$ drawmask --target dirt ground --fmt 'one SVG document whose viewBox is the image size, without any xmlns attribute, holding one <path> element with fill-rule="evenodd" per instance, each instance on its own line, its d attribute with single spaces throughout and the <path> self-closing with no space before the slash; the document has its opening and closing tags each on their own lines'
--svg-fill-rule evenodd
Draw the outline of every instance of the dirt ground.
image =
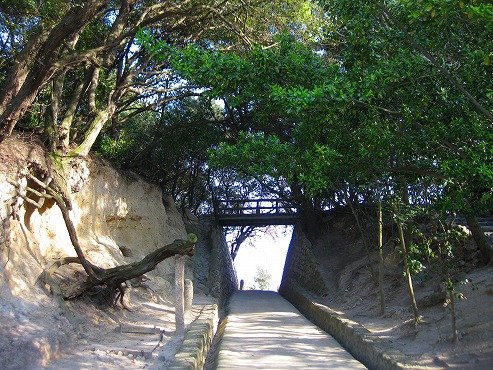
<svg viewBox="0 0 493 370">
<path fill-rule="evenodd" d="M 181 346 L 183 339 L 183 334 L 177 334 L 175 330 L 174 303 L 155 294 L 146 287 L 132 288 L 130 304 L 131 311 L 115 307 L 111 308 L 104 304 L 91 301 L 72 301 L 71 308 L 80 321 L 78 338 L 68 349 L 63 351 L 61 357 L 49 363 L 45 368 L 54 370 L 81 369 L 165 369 Z M 203 305 L 213 303 L 212 299 L 204 296 L 199 296 L 194 298 L 194 305 L 192 309 L 192 316 L 186 319 L 186 326 L 190 326 L 199 315 Z"/>
<path fill-rule="evenodd" d="M 493 362 L 493 267 L 485 267 L 472 271 L 467 277 L 475 283 L 461 286 L 461 290 L 468 299 L 457 301 L 458 328 L 460 335 L 459 345 L 452 342 L 450 312 L 445 303 L 426 306 L 424 302 L 432 302 L 437 291 L 434 284 L 417 284 L 416 292 L 424 322 L 415 327 L 407 295 L 402 282 L 395 281 L 393 294 L 391 286 L 387 286 L 386 314 L 381 315 L 377 292 L 373 284 L 368 282 L 369 272 L 364 269 L 354 269 L 348 266 L 341 278 L 342 285 L 347 284 L 343 294 L 327 301 L 328 306 L 364 326 L 391 346 L 399 350 L 407 356 L 406 364 L 414 368 L 445 369 L 492 369 Z M 155 296 L 143 287 L 132 291 L 132 311 L 74 301 L 72 308 L 75 312 L 84 312 L 84 320 L 80 326 L 80 336 L 70 350 L 64 351 L 62 357 L 50 363 L 46 369 L 164 369 L 180 347 L 183 337 L 174 332 L 174 303 Z M 192 320 L 198 315 L 202 303 L 211 303 L 207 297 L 197 297 Z M 122 333 L 121 328 L 152 329 L 146 334 Z M 358 276 L 354 278 L 354 271 L 359 271 Z"/>
<path fill-rule="evenodd" d="M 390 242 L 384 247 L 385 263 L 384 270 L 385 314 L 380 313 L 380 296 L 376 281 L 376 277 L 372 278 L 367 256 L 363 247 L 356 236 L 360 233 L 341 224 L 331 224 L 330 246 L 320 259 L 326 273 L 327 280 L 331 282 L 328 294 L 324 302 L 327 306 L 363 326 L 380 337 L 386 344 L 405 354 L 405 362 L 415 368 L 493 369 L 493 267 L 480 265 L 475 251 L 462 265 L 458 280 L 469 282 L 465 284 L 457 284 L 457 292 L 463 293 L 464 299 L 456 299 L 457 325 L 459 336 L 459 343 L 453 343 L 450 304 L 446 296 L 446 291 L 439 276 L 434 275 L 429 268 L 426 275 L 414 277 L 414 288 L 419 312 L 424 322 L 415 326 L 409 295 L 403 274 L 402 261 L 396 247 Z M 376 262 L 373 273 L 377 274 Z"/>
<path fill-rule="evenodd" d="M 46 284 L 41 284 L 39 278 L 41 272 L 60 256 L 73 255 L 74 251 L 67 234 L 65 226 L 53 208 L 48 206 L 38 210 L 25 211 L 8 180 L 15 179 L 19 172 L 35 166 L 46 167 L 43 147 L 36 138 L 17 135 L 0 144 L 0 366 L 2 370 L 37 369 L 164 369 L 182 344 L 183 336 L 175 333 L 174 300 L 174 265 L 172 260 L 162 262 L 157 269 L 145 275 L 149 280 L 137 287 L 129 287 L 125 295 L 130 311 L 110 304 L 92 292 L 61 304 Z M 93 169 L 94 177 L 86 184 L 87 196 L 95 195 L 99 202 L 85 197 L 77 203 L 94 209 L 84 212 L 94 217 L 79 223 L 88 226 L 78 235 L 93 263 L 106 268 L 133 261 L 124 259 L 113 238 L 118 238 L 120 246 L 138 259 L 156 246 L 186 235 L 186 231 L 178 211 L 161 207 L 161 190 L 136 181 L 128 181 L 107 166 Z M 61 283 L 66 279 L 77 279 L 86 275 L 78 266 L 68 265 L 59 268 L 54 275 Z M 196 296 L 192 314 L 186 321 L 188 325 L 197 317 L 204 306 L 213 303 L 211 298 Z M 119 190 L 115 200 L 107 198 L 107 203 L 98 199 L 110 196 L 108 189 Z M 110 231 L 111 222 L 114 218 L 120 223 Z M 79 206 L 71 216 L 83 212 Z M 11 209 L 17 209 L 16 217 L 12 217 Z"/>
<path fill-rule="evenodd" d="M 467 299 L 456 301 L 459 344 L 453 344 L 452 337 L 450 308 L 448 302 L 439 302 L 428 307 L 426 302 L 432 302 L 437 297 L 435 289 L 426 284 L 416 287 L 416 292 L 419 296 L 418 307 L 423 318 L 423 323 L 415 326 L 409 298 L 402 283 L 395 281 L 396 287 L 404 288 L 392 293 L 387 289 L 386 311 L 384 315 L 380 315 L 380 303 L 378 293 L 371 283 L 365 286 L 359 285 L 361 278 L 348 285 L 344 294 L 327 302 L 328 306 L 354 321 L 359 323 L 393 347 L 407 355 L 407 363 L 416 367 L 468 369 L 493 369 L 493 268 L 486 267 L 471 272 L 468 276 L 478 288 L 470 284 L 459 287 Z"/>
</svg>

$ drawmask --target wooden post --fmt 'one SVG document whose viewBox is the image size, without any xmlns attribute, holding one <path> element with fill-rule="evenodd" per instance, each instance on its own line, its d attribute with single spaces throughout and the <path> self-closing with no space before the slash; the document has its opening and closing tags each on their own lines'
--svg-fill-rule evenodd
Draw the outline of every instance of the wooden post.
<svg viewBox="0 0 493 370">
<path fill-rule="evenodd" d="M 177 255 L 175 258 L 175 329 L 177 334 L 183 334 L 185 329 L 184 316 L 184 272 L 185 256 Z"/>
<path fill-rule="evenodd" d="M 192 317 L 192 313 L 193 295 L 194 294 L 193 289 L 193 284 L 192 280 L 188 279 L 184 279 L 184 309 L 185 321 L 189 323 L 191 321 Z"/>
<path fill-rule="evenodd" d="M 383 284 L 384 272 L 383 246 L 383 226 L 382 207 L 381 198 L 379 194 L 378 203 L 378 247 L 378 282 L 380 297 L 380 311 L 381 315 L 385 315 L 385 297 Z"/>
</svg>

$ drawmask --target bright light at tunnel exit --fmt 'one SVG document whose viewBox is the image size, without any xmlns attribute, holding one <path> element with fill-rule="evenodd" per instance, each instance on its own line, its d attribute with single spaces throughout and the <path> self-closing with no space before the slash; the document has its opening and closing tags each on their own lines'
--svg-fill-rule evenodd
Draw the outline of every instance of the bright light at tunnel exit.
<svg viewBox="0 0 493 370">
<path fill-rule="evenodd" d="M 238 280 L 244 279 L 245 289 L 251 288 L 255 286 L 254 279 L 257 273 L 257 267 L 264 269 L 271 275 L 271 279 L 268 290 L 277 291 L 281 283 L 282 276 L 287 253 L 292 234 L 292 227 L 276 226 L 277 236 L 274 238 L 266 233 L 261 234 L 254 238 L 251 243 L 245 241 L 240 247 L 234 262 L 238 277 Z"/>
</svg>

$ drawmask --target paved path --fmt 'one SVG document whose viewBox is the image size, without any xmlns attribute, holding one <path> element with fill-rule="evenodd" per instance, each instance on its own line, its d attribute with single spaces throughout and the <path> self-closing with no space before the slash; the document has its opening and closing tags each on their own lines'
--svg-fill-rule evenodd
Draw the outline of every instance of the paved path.
<svg viewBox="0 0 493 370">
<path fill-rule="evenodd" d="M 262 291 L 239 291 L 231 298 L 228 320 L 219 349 L 217 364 L 217 370 L 252 369 L 274 370 L 287 369 L 365 369 L 364 365 L 356 360 L 333 338 L 301 315 L 298 310 L 276 292 Z"/>
</svg>

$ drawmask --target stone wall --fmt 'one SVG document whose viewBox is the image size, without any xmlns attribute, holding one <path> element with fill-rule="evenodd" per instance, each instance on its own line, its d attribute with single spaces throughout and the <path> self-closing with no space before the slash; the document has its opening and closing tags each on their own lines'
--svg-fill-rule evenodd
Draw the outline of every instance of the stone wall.
<svg viewBox="0 0 493 370">
<path fill-rule="evenodd" d="M 229 297 L 234 291 L 238 289 L 238 280 L 231 256 L 226 242 L 224 233 L 221 227 L 217 225 L 213 217 L 209 216 L 204 216 L 199 219 L 187 213 L 184 217 L 187 231 L 196 233 L 198 237 L 198 241 L 196 245 L 195 255 L 189 261 L 191 264 L 187 270 L 193 271 L 194 288 L 196 292 L 211 295 L 219 300 L 220 309 L 223 309 Z"/>
<path fill-rule="evenodd" d="M 215 334 L 218 326 L 219 317 L 218 316 L 218 308 L 216 304 L 205 306 L 203 310 L 190 328 L 185 334 L 179 353 L 176 354 L 167 368 L 169 370 L 195 370 L 204 369 L 204 365 Z"/>
<path fill-rule="evenodd" d="M 280 290 L 280 294 L 284 291 L 290 290 L 292 285 L 301 286 L 308 291 L 320 296 L 324 296 L 328 293 L 328 289 L 325 283 L 321 270 L 322 266 L 317 262 L 317 258 L 314 254 L 312 245 L 306 237 L 301 229 L 298 225 L 294 228 L 292 238 L 288 250 Z"/>
</svg>

